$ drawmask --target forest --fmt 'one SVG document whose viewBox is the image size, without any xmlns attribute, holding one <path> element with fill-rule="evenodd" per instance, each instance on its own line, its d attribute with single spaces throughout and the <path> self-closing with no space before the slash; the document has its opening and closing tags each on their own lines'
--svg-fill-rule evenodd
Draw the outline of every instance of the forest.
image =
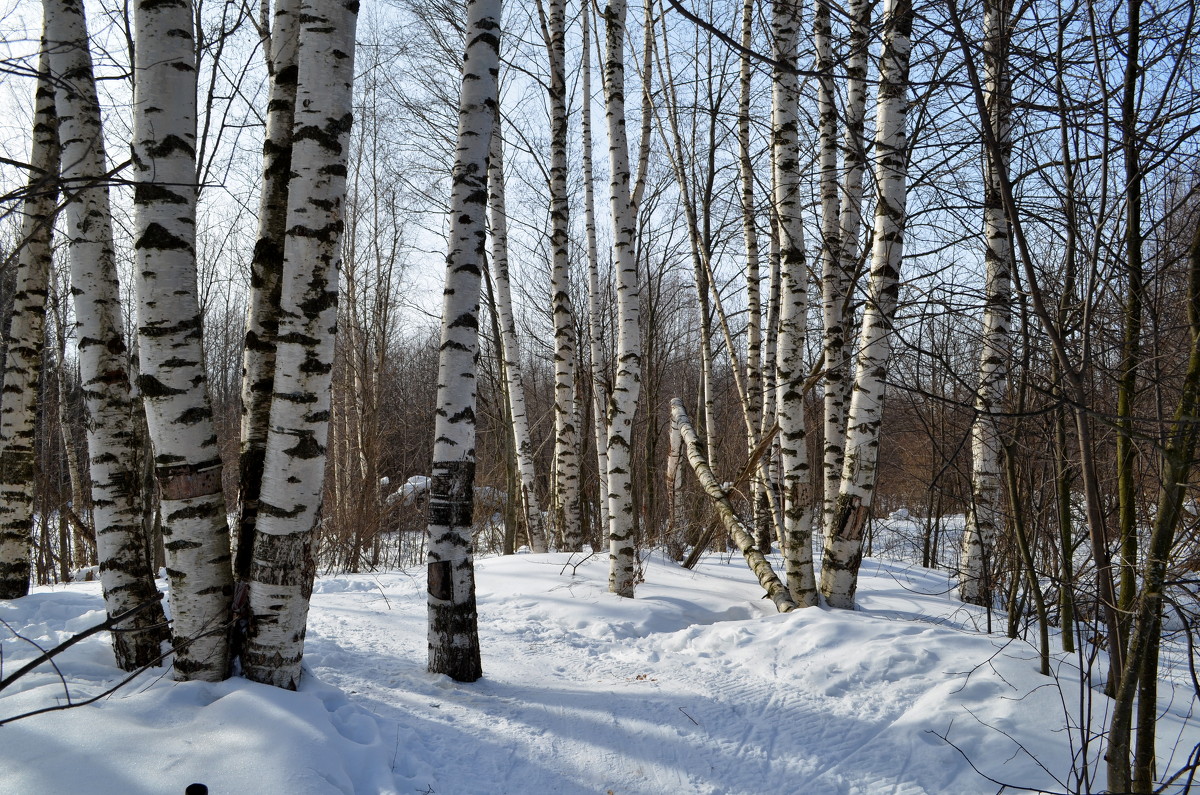
<svg viewBox="0 0 1200 795">
<path fill-rule="evenodd" d="M 0 398 L 0 599 L 17 610 L 70 583 L 98 581 L 115 667 L 131 675 L 169 664 L 176 683 L 242 679 L 305 693 L 314 590 L 411 571 L 423 584 L 427 672 L 461 684 L 490 679 L 475 567 L 510 577 L 526 556 L 577 576 L 601 564 L 612 605 L 664 588 L 651 571 L 701 572 L 740 556 L 744 594 L 813 627 L 875 611 L 882 568 L 902 563 L 977 635 L 1027 642 L 1039 675 L 1059 678 L 1065 660 L 1102 706 L 1063 721 L 1088 741 L 1070 758 L 1071 779 L 1035 791 L 1187 792 L 1200 766 L 1196 624 L 1200 617 L 1200 481 L 1195 470 L 1200 394 L 1200 77 L 1193 0 L 640 0 L 380 0 L 133 0 L 6 0 L 0 8 L 0 307 L 4 383 Z"/>
</svg>

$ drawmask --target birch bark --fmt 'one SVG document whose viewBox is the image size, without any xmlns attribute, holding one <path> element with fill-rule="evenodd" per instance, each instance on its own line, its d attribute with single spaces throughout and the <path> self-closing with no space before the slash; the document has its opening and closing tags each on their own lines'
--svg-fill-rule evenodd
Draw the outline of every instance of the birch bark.
<svg viewBox="0 0 1200 795">
<path fill-rule="evenodd" d="M 751 150 L 750 124 L 752 76 L 750 54 L 753 44 L 753 16 L 756 0 L 744 0 L 742 7 L 741 43 L 744 50 L 739 64 L 739 96 L 737 129 L 739 174 L 747 291 L 746 395 L 747 421 L 750 428 L 747 439 L 747 450 L 751 455 L 757 449 L 763 427 L 764 399 L 763 389 L 761 268 L 754 191 L 754 171 Z M 766 527 L 772 516 L 770 487 L 766 477 L 757 475 L 753 485 L 754 522 L 756 528 Z"/>
<path fill-rule="evenodd" d="M 293 690 L 298 685 L 309 599 L 315 570 L 312 546 L 321 511 L 335 335 L 349 136 L 351 130 L 357 0 L 311 0 L 301 5 L 297 93 L 276 356 L 276 368 L 258 516 L 251 554 L 248 591 L 250 624 L 242 661 L 247 678 Z"/>
<path fill-rule="evenodd" d="M 773 78 L 772 103 L 774 194 L 780 240 L 780 313 L 777 355 L 777 407 L 785 500 L 783 549 L 789 591 L 798 606 L 816 605 L 811 539 L 816 507 L 812 486 L 812 474 L 808 463 L 803 400 L 805 376 L 804 349 L 807 326 L 807 272 L 801 208 L 798 138 L 799 117 L 798 113 L 799 89 L 796 71 L 776 68 Z M 797 63 L 800 26 L 800 8 L 794 0 L 774 0 L 772 7 L 772 55 L 778 63 L 793 66 Z"/>
<path fill-rule="evenodd" d="M 235 548 L 234 573 L 240 582 L 248 577 L 259 504 L 274 379 L 288 201 L 288 184 L 290 180 L 296 95 L 300 0 L 278 0 L 275 7 L 274 25 L 266 42 L 270 83 L 263 154 L 263 181 L 260 198 L 258 236 L 251 261 L 251 279 L 243 354 L 242 394 L 242 422 L 240 434 L 240 511 Z M 240 590 L 235 609 L 243 610 L 244 590 Z"/>
<path fill-rule="evenodd" d="M 196 171 L 196 78 L 192 4 L 187 0 L 143 0 L 134 5 L 135 47 L 134 137 L 131 150 L 134 167 L 134 229 L 137 272 L 139 385 L 153 448 L 170 593 L 177 678 L 219 681 L 229 676 L 228 620 L 232 585 L 228 526 L 221 484 L 221 463 L 208 393 L 202 343 L 202 318 L 197 294 L 195 245 Z"/>
<path fill-rule="evenodd" d="M 711 499 L 724 525 L 767 594 L 780 612 L 789 612 L 797 607 L 790 596 L 789 589 L 781 582 L 762 552 L 755 544 L 752 536 L 738 517 L 732 505 L 704 457 L 699 438 L 693 428 L 680 399 L 676 398 L 671 401 L 673 423 L 678 427 L 689 462 L 702 486 Z"/>
<path fill-rule="evenodd" d="M 991 600 L 987 569 L 1001 523 L 1002 497 L 1001 443 L 997 416 L 1007 389 L 1011 303 L 1011 280 L 1015 259 L 996 163 L 985 151 L 983 212 L 986 270 L 982 349 L 975 405 L 976 416 L 972 429 L 972 502 L 963 536 L 958 592 L 962 601 L 983 605 Z M 1007 71 L 1008 19 L 1012 7 L 1011 0 L 987 0 L 984 5 L 984 57 L 988 118 L 998 147 L 999 167 L 1007 170 L 1011 147 L 1011 94 Z"/>
<path fill-rule="evenodd" d="M 913 15 L 911 0 L 888 0 L 885 7 L 876 132 L 876 182 L 878 187 L 871 274 L 862 327 L 853 392 L 848 418 L 845 459 L 833 533 L 826 539 L 819 591 L 831 607 L 852 608 L 862 554 L 862 539 L 876 484 L 879 435 L 884 404 L 885 378 L 891 352 L 891 336 L 898 295 L 905 223 L 907 142 L 905 129 L 909 58 Z"/>
<path fill-rule="evenodd" d="M 606 55 L 604 69 L 604 88 L 610 159 L 610 202 L 613 230 L 613 260 L 617 272 L 618 332 L 616 369 L 609 409 L 608 465 L 609 497 L 610 591 L 624 597 L 633 598 L 636 575 L 635 505 L 632 485 L 632 443 L 633 421 L 639 399 L 641 374 L 640 303 L 639 277 L 634 249 L 636 229 L 636 206 L 630 191 L 630 169 L 625 117 L 624 45 L 626 25 L 626 3 L 622 0 L 613 0 L 605 7 L 606 35 Z"/>
<path fill-rule="evenodd" d="M 511 300 L 507 238 L 507 218 L 504 188 L 503 145 L 499 117 L 491 141 L 488 165 L 488 184 L 492 247 L 491 270 L 494 278 L 498 319 L 502 343 L 509 402 L 519 473 L 521 496 L 520 503 L 533 552 L 547 552 L 546 534 L 537 495 L 532 441 L 530 435 L 523 377 Z"/>
<path fill-rule="evenodd" d="M 21 244 L 15 277 L 11 322 L 6 342 L 7 354 L 4 362 L 3 391 L 0 400 L 0 599 L 13 599 L 28 595 L 31 569 L 30 544 L 32 525 L 36 411 L 39 372 L 45 346 L 46 303 L 52 260 L 52 227 L 57 205 L 60 151 L 54 87 L 49 71 L 49 53 L 43 36 L 39 61 L 30 161 L 33 168 L 22 210 Z"/>
<path fill-rule="evenodd" d="M 581 76 L 583 98 L 581 108 L 582 163 L 584 180 L 585 229 L 588 269 L 588 309 L 589 349 L 593 397 L 594 434 L 596 449 L 599 486 L 599 505 L 600 525 L 606 534 L 609 526 L 609 509 L 607 391 L 605 379 L 603 336 L 594 189 L 591 116 L 592 91 L 591 87 L 590 20 L 590 5 L 584 2 L 581 17 L 582 39 Z"/>
<path fill-rule="evenodd" d="M 858 262 L 866 152 L 864 130 L 871 15 L 874 4 L 871 0 L 854 0 L 850 8 L 850 45 L 846 62 L 847 90 L 843 144 L 843 180 L 841 184 L 835 244 L 827 244 L 822 261 L 822 307 L 825 367 L 824 422 L 825 443 L 823 463 L 824 479 L 822 521 L 825 538 L 831 536 L 844 463 L 846 427 L 846 405 L 854 375 L 851 368 L 853 313 L 851 307 L 851 290 Z M 837 132 L 823 125 L 822 148 Z M 832 69 L 833 57 L 823 60 Z M 823 185 L 822 197 L 827 196 Z"/>
<path fill-rule="evenodd" d="M 476 361 L 478 350 L 478 318 L 481 276 L 484 260 L 486 193 L 488 149 L 498 108 L 499 43 L 501 16 L 501 0 L 474 0 L 467 5 L 467 37 L 458 110 L 459 121 L 450 204 L 449 247 L 444 295 L 430 507 L 428 564 L 429 672 L 446 674 L 458 681 L 475 681 L 482 676 L 478 633 L 471 537 L 475 464 Z"/>
<path fill-rule="evenodd" d="M 556 530 L 565 547 L 574 550 L 582 545 L 580 513 L 579 452 L 579 432 L 576 423 L 575 367 L 576 355 L 575 315 L 570 295 L 569 226 L 570 220 L 567 179 L 567 154 L 568 120 L 566 99 L 565 38 L 566 0 L 550 0 L 547 24 L 544 35 L 549 56 L 550 148 L 550 201 L 552 268 L 551 282 L 552 300 L 551 305 L 555 334 L 555 409 L 554 509 Z"/>
<path fill-rule="evenodd" d="M 54 76 L 62 162 L 62 185 L 71 192 L 64 211 L 76 324 L 77 356 L 84 399 L 96 542 L 107 612 L 112 616 L 159 597 L 151 572 L 137 497 L 138 472 L 131 467 L 136 458 L 129 376 L 129 355 L 123 336 L 125 325 L 118 290 L 102 130 L 83 4 L 78 0 L 47 0 L 44 5 L 51 71 Z M 127 632 L 114 633 L 114 648 L 119 666 L 128 671 L 159 658 L 161 641 L 168 635 L 161 605 L 140 612 Z"/>
</svg>

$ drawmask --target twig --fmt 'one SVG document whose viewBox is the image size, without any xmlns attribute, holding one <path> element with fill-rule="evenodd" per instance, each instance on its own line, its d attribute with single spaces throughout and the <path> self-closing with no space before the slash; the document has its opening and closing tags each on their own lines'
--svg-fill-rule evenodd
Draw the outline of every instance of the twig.
<svg viewBox="0 0 1200 795">
<path fill-rule="evenodd" d="M 9 676 L 0 681 L 0 691 L 2 691 L 23 675 L 79 642 L 95 634 L 109 629 L 141 612 L 147 608 L 160 602 L 163 596 L 160 592 L 156 599 L 146 601 L 118 615 L 107 619 L 101 623 L 74 635 L 55 647 L 44 652 Z"/>
</svg>

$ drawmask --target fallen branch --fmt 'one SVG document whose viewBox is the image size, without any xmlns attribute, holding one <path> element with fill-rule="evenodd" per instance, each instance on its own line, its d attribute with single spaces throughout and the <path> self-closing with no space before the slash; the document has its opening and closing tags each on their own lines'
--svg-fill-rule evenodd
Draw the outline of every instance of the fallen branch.
<svg viewBox="0 0 1200 795">
<path fill-rule="evenodd" d="M 163 594 L 159 593 L 157 599 L 146 601 L 124 612 L 109 618 L 101 623 L 72 636 L 58 645 L 44 652 L 9 676 L 0 681 L 1 692 L 15 681 L 41 664 L 51 659 L 77 643 L 93 635 L 110 629 L 161 601 Z"/>
<path fill-rule="evenodd" d="M 679 426 L 689 462 L 702 486 L 713 502 L 716 510 L 734 542 L 742 553 L 748 565 L 780 612 L 789 612 L 797 607 L 786 587 L 756 545 L 753 536 L 741 521 L 727 495 L 718 482 L 704 456 L 700 442 L 680 399 L 676 398 L 671 400 L 672 418 Z"/>
</svg>

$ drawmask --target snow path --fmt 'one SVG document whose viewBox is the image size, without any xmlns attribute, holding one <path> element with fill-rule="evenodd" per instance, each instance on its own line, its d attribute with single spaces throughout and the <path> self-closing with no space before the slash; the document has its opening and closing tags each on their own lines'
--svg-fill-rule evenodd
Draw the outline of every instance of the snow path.
<svg viewBox="0 0 1200 795">
<path fill-rule="evenodd" d="M 479 603 L 485 678 L 469 686 L 426 673 L 424 577 L 400 573 L 322 577 L 316 582 L 306 646 L 307 676 L 296 694 L 235 679 L 218 685 L 168 682 L 159 670 L 91 707 L 47 714 L 0 727 L 0 793 L 179 793 L 191 781 L 204 781 L 217 793 L 426 793 L 431 794 L 648 793 L 993 793 L 1000 789 L 973 770 L 972 763 L 999 781 L 1055 791 L 1078 789 L 1071 760 L 1087 760 L 1094 777 L 1100 744 L 1079 745 L 1079 696 L 1101 726 L 1107 699 L 1080 687 L 1074 658 L 1055 657 L 1057 680 L 1038 676 L 1036 652 L 1023 642 L 977 632 L 984 615 L 949 597 L 947 575 L 869 559 L 863 564 L 859 612 L 812 609 L 777 615 L 739 558 L 710 557 L 693 572 L 653 557 L 634 601 L 606 593 L 607 559 L 550 554 L 478 560 Z M 0 618 L 22 635 L 47 646 L 103 619 L 102 603 L 94 583 L 51 589 L 0 606 Z M 119 679 L 106 638 L 97 635 L 58 658 L 75 699 L 103 691 Z M 1162 770 L 1172 769 L 1200 739 L 1194 700 L 1164 695 Z M 62 701 L 63 683 L 48 668 L 24 678 L 0 696 L 0 718 Z M 28 643 L 4 634 L 0 660 L 6 673 L 33 655 Z"/>
</svg>

